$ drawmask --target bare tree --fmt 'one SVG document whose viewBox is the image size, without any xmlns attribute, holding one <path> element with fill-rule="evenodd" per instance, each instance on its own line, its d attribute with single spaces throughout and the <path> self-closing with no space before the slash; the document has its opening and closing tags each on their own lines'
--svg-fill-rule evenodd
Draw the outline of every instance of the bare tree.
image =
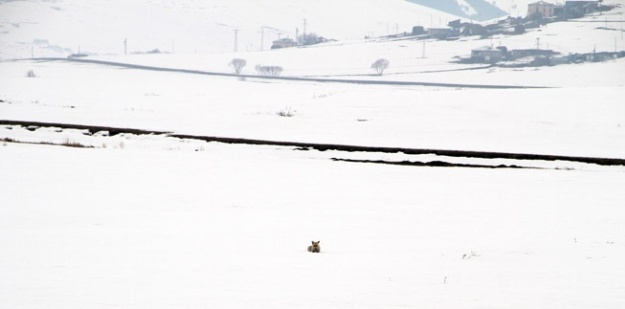
<svg viewBox="0 0 625 309">
<path fill-rule="evenodd" d="M 283 70 L 283 68 L 279 66 L 267 66 L 257 65 L 255 68 L 258 74 L 262 76 L 276 77 L 280 75 Z"/>
<path fill-rule="evenodd" d="M 390 62 L 386 59 L 381 58 L 377 60 L 370 66 L 379 74 L 377 75 L 382 75 L 385 70 L 389 67 Z"/>
<path fill-rule="evenodd" d="M 228 64 L 235 70 L 235 71 L 236 74 L 240 74 L 243 68 L 246 66 L 247 62 L 245 59 L 235 58 Z"/>
</svg>

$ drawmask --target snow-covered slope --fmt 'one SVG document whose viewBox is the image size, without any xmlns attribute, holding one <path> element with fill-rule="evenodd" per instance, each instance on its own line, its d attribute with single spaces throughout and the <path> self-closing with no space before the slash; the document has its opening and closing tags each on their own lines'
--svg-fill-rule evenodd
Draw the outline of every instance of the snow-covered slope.
<svg viewBox="0 0 625 309">
<path fill-rule="evenodd" d="M 625 84 L 625 75 L 621 74 L 625 65 L 622 59 L 599 64 L 591 63 L 527 69 L 483 68 L 448 63 L 455 57 L 468 55 L 472 48 L 488 45 L 504 45 L 512 49 L 533 48 L 538 37 L 540 44 L 565 54 L 622 49 L 625 43 L 615 30 L 622 26 L 623 7 L 602 15 L 593 15 L 571 22 L 550 24 L 522 35 L 495 37 L 491 39 L 465 37 L 457 41 L 371 40 L 342 41 L 306 48 L 293 48 L 274 51 L 229 52 L 208 54 L 129 55 L 95 56 L 91 58 L 155 66 L 231 73 L 227 63 L 235 57 L 247 59 L 248 65 L 242 73 L 255 74 L 253 68 L 258 64 L 283 66 L 285 76 L 311 76 L 340 78 L 436 82 L 445 83 L 561 87 L 549 90 L 471 91 L 471 97 L 456 91 L 417 91 L 427 111 L 413 104 L 413 89 L 405 91 L 360 87 L 325 87 L 294 83 L 274 83 L 260 87 L 255 83 L 241 83 L 210 78 L 190 77 L 187 84 L 169 82 L 173 74 L 159 75 L 100 68 L 55 64 L 3 63 L 0 79 L 0 98 L 11 103 L 3 105 L 5 118 L 47 121 L 64 121 L 69 114 L 73 122 L 161 128 L 168 130 L 187 130 L 205 134 L 359 144 L 398 146 L 433 147 L 608 156 L 620 157 L 625 151 L 618 141 L 623 135 L 621 120 L 612 118 L 610 127 L 595 126 L 604 115 L 588 121 L 588 128 L 571 124 L 574 114 L 558 126 L 566 126 L 598 144 L 593 147 L 577 143 L 575 135 L 565 134 L 550 143 L 543 132 L 547 119 L 516 122 L 516 113 L 501 108 L 499 118 L 509 120 L 482 128 L 479 135 L 464 133 L 475 129 L 475 123 L 452 121 L 448 127 L 429 114 L 448 113 L 456 120 L 454 109 L 441 111 L 431 107 L 428 102 L 453 102 L 457 104 L 484 105 L 484 110 L 500 109 L 499 102 L 509 102 L 513 111 L 528 106 L 537 109 L 547 108 L 556 117 L 570 112 L 567 106 L 581 107 L 587 116 L 595 101 L 609 106 L 607 115 L 617 117 L 623 108 L 618 103 Z M 95 30 L 104 15 L 119 11 L 119 15 L 134 15 L 135 19 L 177 21 L 173 12 L 197 17 L 210 9 L 200 10 L 201 2 L 184 5 L 179 2 L 137 2 L 109 3 L 110 7 L 93 4 L 88 7 L 72 2 L 3 2 L 3 10 L 8 5 L 33 7 L 56 12 L 59 16 L 19 26 L 19 30 L 44 24 L 70 29 L 64 20 L 80 17 Z M 283 128 L 271 119 L 257 114 L 272 114 L 287 107 L 312 113 L 305 123 L 298 122 L 297 131 Z M 323 125 L 328 130 L 310 135 L 306 130 L 319 131 L 318 121 L 324 122 L 327 115 L 345 117 L 341 106 L 362 106 L 353 117 Z M 282 5 L 287 12 L 299 12 L 307 16 L 324 12 L 320 7 L 275 3 L 275 8 L 261 11 L 268 15 Z M 371 63 L 380 56 L 389 59 L 391 64 L 385 75 L 372 77 Z M 499 133 L 514 134 L 531 126 L 531 145 L 504 138 Z M 127 30 L 139 31 L 147 26 L 142 23 L 126 24 L 122 23 L 105 25 L 113 33 L 123 33 Z M 353 119 L 367 119 L 377 108 L 390 108 L 384 121 L 357 123 Z M 228 5 L 230 12 L 249 10 L 242 1 L 210 2 L 222 9 Z M 93 109 L 117 107 L 114 117 L 107 113 L 91 113 Z M 188 18 L 186 25 L 190 29 L 202 29 L 200 21 Z M 50 30 L 43 37 L 58 35 L 59 41 L 76 39 Z M 387 124 L 406 134 L 382 134 Z M 30 67 L 41 77 L 29 80 L 23 76 Z M 400 1 L 387 8 L 418 7 L 405 1 Z M 357 24 L 333 31 L 346 34 Z M 598 22 L 610 18 L 608 27 L 598 28 Z M 435 134 L 420 134 L 427 127 L 436 128 Z M 150 15 L 138 14 L 140 8 L 151 8 Z M 93 15 L 73 15 L 72 10 L 82 10 Z M 157 118 L 150 118 L 145 110 L 156 110 Z M 175 111 L 168 103 L 182 101 Z M 52 5 L 66 5 L 65 9 L 53 10 Z M 139 113 L 123 113 L 124 109 L 137 109 Z M 240 15 L 234 14 L 224 18 L 235 21 Z M 85 107 L 74 110 L 63 110 L 65 106 Z M 373 6 L 375 1 L 369 0 L 361 4 Z M 206 98 L 212 102 L 209 106 L 202 103 Z M 263 130 L 247 125 L 257 123 Z M 386 101 L 397 102 L 394 109 Z M 316 102 L 329 102 L 322 108 Z M 487 120 L 477 112 L 476 119 Z M 207 123 L 204 117 L 217 117 Z M 313 18 L 307 20 L 312 31 Z M 283 24 L 289 20 L 275 18 Z M 7 35 L 18 35 L 12 29 Z M 43 102 L 39 106 L 28 102 Z M 154 22 L 155 27 L 166 28 Z M 128 46 L 134 46 L 130 37 Z M 205 114 L 195 112 L 207 109 Z M 477 121 L 482 125 L 490 122 Z"/>
<path fill-rule="evenodd" d="M 560 79 L 565 88 L 497 90 L 354 85 L 279 81 L 263 81 L 163 72 L 129 70 L 82 64 L 19 62 L 0 64 L 0 111 L 4 119 L 83 124 L 150 129 L 200 135 L 355 145 L 473 150 L 623 158 L 625 154 L 625 105 L 621 104 L 625 81 L 618 71 L 625 67 L 623 62 L 561 67 L 557 70 L 490 71 L 457 72 L 444 78 L 490 81 L 494 79 L 511 82 L 517 79 L 529 80 L 538 73 L 546 79 Z M 614 80 L 592 80 L 592 70 L 614 75 Z M 23 77 L 30 68 L 36 72 L 37 78 Z M 282 111 L 291 111 L 294 117 L 281 117 L 276 114 Z M 576 78 L 594 82 L 583 85 L 574 84 Z M 429 80 L 429 74 L 421 74 L 423 79 Z"/>
<path fill-rule="evenodd" d="M 165 0 L 112 1 L 96 0 L 87 1 L 71 0 L 44 1 L 38 0 L 0 2 L 0 59 L 20 57 L 66 56 L 70 53 L 124 54 L 126 40 L 128 52 L 144 52 L 156 49 L 177 53 L 198 53 L 232 51 L 235 47 L 235 32 L 237 39 L 237 49 L 241 51 L 269 49 L 272 41 L 282 37 L 295 37 L 297 33 L 314 33 L 327 38 L 341 40 L 391 34 L 408 31 L 415 25 L 441 26 L 458 17 L 400 0 L 346 0 L 342 1 L 320 0 L 316 1 L 296 0 L 289 1 L 271 0 L 258 1 L 232 0 L 169 1 Z"/>
</svg>

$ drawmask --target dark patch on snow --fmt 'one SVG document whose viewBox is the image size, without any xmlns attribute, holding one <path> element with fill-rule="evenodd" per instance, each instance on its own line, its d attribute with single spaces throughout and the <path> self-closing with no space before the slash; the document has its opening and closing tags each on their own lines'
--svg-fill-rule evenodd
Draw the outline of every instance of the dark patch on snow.
<svg viewBox="0 0 625 309">
<path fill-rule="evenodd" d="M 552 161 L 563 161 L 610 166 L 625 166 L 625 159 L 617 158 L 609 158 L 587 157 L 555 155 L 480 151 L 436 149 L 366 146 L 310 143 L 302 142 L 266 140 L 211 136 L 202 136 L 181 134 L 164 131 L 147 130 L 127 128 L 119 128 L 72 124 L 47 123 L 39 122 L 7 120 L 0 120 L 0 125 L 22 126 L 32 131 L 42 127 L 49 127 L 86 130 L 94 132 L 108 131 L 110 137 L 119 134 L 152 135 L 162 135 L 167 137 L 233 144 L 238 144 L 291 147 L 298 150 L 313 150 L 322 151 L 331 150 L 351 152 L 402 153 L 408 155 L 417 155 L 430 154 L 442 156 L 461 158 L 498 159 Z"/>
<path fill-rule="evenodd" d="M 332 158 L 333 161 L 341 162 L 360 163 L 384 164 L 389 165 L 409 166 L 424 167 L 453 167 L 476 168 L 499 169 L 503 168 L 514 169 L 540 169 L 536 167 L 526 167 L 515 165 L 507 165 L 501 164 L 497 165 L 475 164 L 454 163 L 441 161 L 418 162 L 412 161 L 395 161 L 373 160 L 364 160 L 348 159 Z"/>
</svg>

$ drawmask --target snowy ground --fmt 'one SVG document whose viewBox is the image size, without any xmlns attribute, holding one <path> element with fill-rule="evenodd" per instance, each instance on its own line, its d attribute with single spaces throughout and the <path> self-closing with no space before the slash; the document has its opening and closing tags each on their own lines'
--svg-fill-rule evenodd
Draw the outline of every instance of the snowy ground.
<svg viewBox="0 0 625 309">
<path fill-rule="evenodd" d="M 221 144 L 154 135 L 106 134 L 56 128 L 29 128 L 1 125 L 0 138 L 0 308 L 386 308 L 625 308 L 625 212 L 625 167 L 548 161 L 491 160 L 403 154 L 300 150 L 289 147 Z M 342 41 L 322 46 L 268 52 L 156 55 L 98 55 L 95 59 L 167 67 L 230 73 L 227 63 L 234 57 L 247 58 L 249 72 L 257 64 L 284 66 L 286 76 L 325 76 L 340 78 L 551 87 L 543 89 L 480 89 L 376 85 L 247 79 L 133 69 L 58 61 L 0 61 L 0 120 L 54 122 L 167 131 L 185 134 L 352 145 L 509 152 L 625 159 L 625 60 L 531 69 L 482 69 L 455 71 L 471 67 L 450 64 L 448 60 L 492 41 L 470 37 L 456 42 L 420 41 Z M 537 38 L 564 53 L 612 49 L 623 44 L 616 31 L 597 29 L 597 22 L 552 24 L 526 35 L 501 38 L 503 44 L 520 48 L 534 44 Z M 341 159 L 399 161 L 443 161 L 487 165 L 520 165 L 523 169 L 417 167 L 335 161 Z M 72 18 L 99 6 L 64 6 L 72 1 L 49 3 Z M 392 66 L 384 76 L 371 76 L 370 63 L 378 57 L 389 57 Z M 167 1 L 143 1 L 164 15 L 168 4 L 177 12 L 196 12 Z M 321 254 L 305 251 L 311 240 L 321 240 Z M 0 44 L 4 56 L 20 49 Z M 0 6 L 30 5 L 34 2 L 13 1 Z M 79 144 L 93 148 L 66 147 L 50 144 Z M 611 17 L 622 18 L 621 8 Z M 31 69 L 37 77 L 25 77 Z"/>
<path fill-rule="evenodd" d="M 453 168 L 414 168 L 335 162 L 293 149 L 212 144 L 178 146 L 170 141 L 169 148 L 154 149 L 136 148 L 129 141 L 104 148 L 88 149 L 6 143 L 1 149 L 3 205 L 0 209 L 1 242 L 4 254 L 0 258 L 0 303 L 9 308 L 148 308 L 258 307 L 263 308 L 314 307 L 347 308 L 368 307 L 505 308 L 619 308 L 625 305 L 622 261 L 625 257 L 625 236 L 623 211 L 625 174 L 622 169 L 586 170 L 496 170 Z M 304 250 L 311 240 L 321 240 L 322 254 L 314 255 Z"/>
<path fill-rule="evenodd" d="M 144 136 L 88 137 L 79 132 L 50 129 L 28 130 L 4 126 L 0 137 L 26 142 L 79 143 L 97 148 L 74 148 L 6 142 L 0 146 L 1 179 L 0 236 L 0 304 L 12 308 L 171 308 L 239 307 L 278 308 L 305 307 L 349 308 L 376 307 L 491 308 L 621 308 L 625 304 L 622 261 L 625 257 L 624 168 L 564 163 L 527 163 L 539 170 L 406 167 L 331 161 L 329 157 L 361 157 L 357 154 L 329 154 L 278 147 L 230 145 Z M 364 145 L 503 151 L 624 158 L 625 135 L 621 86 L 604 87 L 508 90 L 457 89 L 256 81 L 61 63 L 7 62 L 2 64 L 0 114 L 6 119 L 107 125 L 211 135 Z M 311 240 L 321 240 L 322 254 L 314 255 L 304 250 Z M 364 159 L 388 159 L 399 155 L 363 154 Z M 23 77 L 30 68 L 40 77 Z M 280 111 L 293 112 L 293 117 L 277 116 Z"/>
<path fill-rule="evenodd" d="M 230 78 L 122 69 L 91 65 L 38 62 L 6 62 L 0 64 L 1 113 L 2 119 L 84 124 L 170 131 L 187 134 L 375 146 L 472 150 L 621 158 L 625 157 L 625 105 L 621 104 L 625 89 L 614 83 L 621 83 L 618 77 L 605 82 L 596 78 L 588 87 L 498 90 L 356 85 L 278 81 L 241 80 Z M 610 72 L 624 65 L 625 61 L 580 65 L 576 74 L 584 76 L 582 68 Z M 511 70 L 498 73 L 481 72 L 481 77 L 500 73 L 502 84 L 513 83 L 516 71 Z M 545 75 L 553 75 L 573 67 L 544 68 Z M 27 78 L 24 73 L 32 69 L 39 77 Z M 279 117 L 280 112 L 291 113 L 294 117 Z"/>
</svg>

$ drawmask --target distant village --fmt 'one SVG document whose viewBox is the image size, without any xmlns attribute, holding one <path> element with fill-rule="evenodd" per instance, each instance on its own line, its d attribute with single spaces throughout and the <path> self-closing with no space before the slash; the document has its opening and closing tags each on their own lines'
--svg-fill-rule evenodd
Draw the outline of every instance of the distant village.
<svg viewBox="0 0 625 309">
<path fill-rule="evenodd" d="M 449 23 L 449 37 L 442 39 L 447 39 L 455 35 L 479 35 L 483 37 L 488 37 L 498 34 L 504 34 L 513 35 L 525 33 L 527 29 L 537 28 L 546 24 L 584 17 L 584 15 L 612 10 L 615 6 L 602 5 L 602 0 L 568 0 L 562 5 L 556 5 L 543 0 L 528 4 L 527 16 L 523 18 L 509 18 L 492 25 L 484 26 L 454 21 Z M 546 66 L 571 63 L 596 62 L 625 57 L 625 51 L 603 52 L 594 51 L 590 53 L 562 55 L 550 49 L 540 49 L 540 43 L 538 38 L 536 48 L 510 50 L 505 46 L 485 46 L 472 49 L 470 57 L 457 59 L 461 63 L 479 63 L 496 64 L 503 67 Z"/>
<path fill-rule="evenodd" d="M 404 39 L 423 40 L 427 39 L 450 40 L 456 40 L 464 36 L 478 36 L 486 38 L 501 34 L 508 35 L 517 35 L 525 33 L 529 29 L 535 29 L 547 24 L 580 18 L 593 13 L 611 11 L 615 6 L 604 5 L 602 0 L 567 0 L 561 6 L 545 1 L 542 0 L 528 4 L 526 17 L 509 17 L 492 24 L 487 25 L 471 22 L 464 22 L 460 19 L 449 22 L 448 27 L 436 28 L 428 28 L 418 25 L 413 26 L 411 32 L 382 37 L 389 39 Z M 470 57 L 455 59 L 456 63 L 482 63 L 508 67 L 539 66 L 586 62 L 596 62 L 625 57 L 625 51 L 603 52 L 592 51 L 592 53 L 563 55 L 552 50 L 540 49 L 538 41 L 536 48 L 532 48 L 517 50 L 510 50 L 505 46 L 485 46 L 476 48 L 470 51 Z M 272 49 L 286 48 L 316 44 L 330 41 L 313 33 L 307 35 L 299 36 L 297 41 L 290 38 L 283 38 L 273 42 Z"/>
</svg>

